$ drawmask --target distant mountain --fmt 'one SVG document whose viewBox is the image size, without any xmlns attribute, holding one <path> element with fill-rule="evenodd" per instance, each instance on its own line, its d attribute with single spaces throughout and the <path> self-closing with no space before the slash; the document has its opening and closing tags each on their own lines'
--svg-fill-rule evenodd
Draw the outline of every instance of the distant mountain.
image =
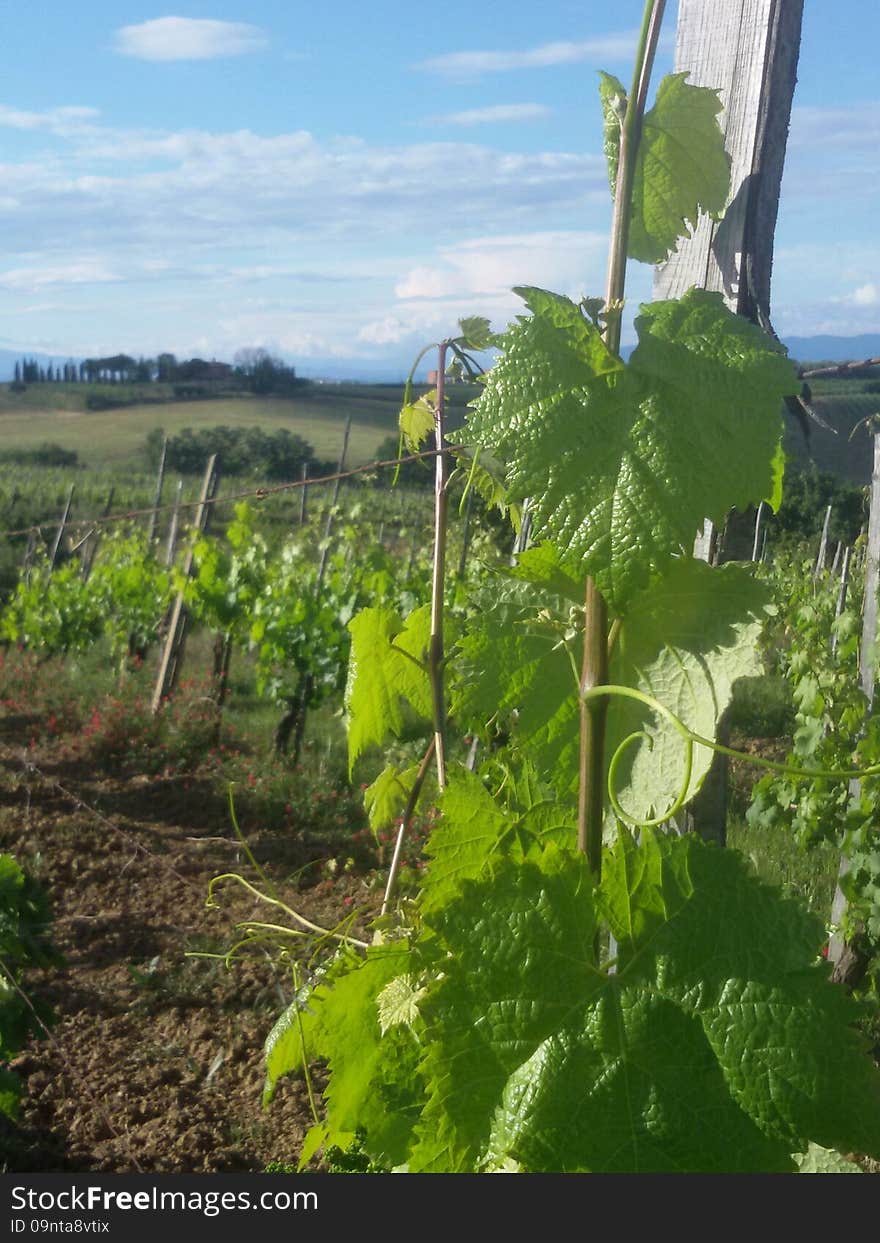
<svg viewBox="0 0 880 1243">
<path fill-rule="evenodd" d="M 785 342 L 791 357 L 800 363 L 809 362 L 836 362 L 855 361 L 880 356 L 880 333 L 871 333 L 848 337 L 824 335 L 808 337 L 786 337 Z"/>
</svg>

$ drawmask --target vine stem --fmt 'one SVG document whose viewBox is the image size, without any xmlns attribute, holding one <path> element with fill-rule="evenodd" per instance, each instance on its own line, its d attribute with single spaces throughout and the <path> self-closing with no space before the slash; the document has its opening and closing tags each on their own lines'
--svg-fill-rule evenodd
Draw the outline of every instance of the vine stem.
<svg viewBox="0 0 880 1243">
<path fill-rule="evenodd" d="M 209 885 L 207 903 L 209 907 L 216 905 L 215 890 L 223 882 L 229 880 L 237 882 L 261 901 L 281 909 L 293 922 L 323 938 L 329 938 L 364 949 L 368 949 L 368 944 L 360 939 L 325 928 L 309 920 L 282 901 L 262 892 L 238 873 L 225 873 L 212 878 Z"/>
<path fill-rule="evenodd" d="M 397 837 L 393 856 L 389 870 L 383 902 L 380 911 L 380 917 L 386 914 L 394 893 L 400 868 L 402 849 L 415 809 L 420 793 L 435 751 L 435 740 L 433 737 L 423 757 L 403 814 Z"/>
<path fill-rule="evenodd" d="M 607 683 L 609 639 L 606 602 L 591 576 L 586 579 L 584 645 L 581 671 L 578 824 L 578 847 L 585 854 L 597 882 L 601 877 L 601 856 L 604 797 L 602 778 L 604 766 L 604 746 L 608 704 L 607 695 L 587 695 Z M 665 0 L 647 0 L 636 55 L 632 85 L 621 127 L 606 285 L 604 339 L 610 351 L 619 354 L 632 195 L 637 154 L 648 87 L 665 6 Z"/>
<path fill-rule="evenodd" d="M 444 590 L 447 535 L 448 486 L 448 464 L 444 446 L 445 373 L 448 341 L 441 341 L 438 346 L 437 392 L 434 416 L 436 456 L 435 461 L 435 483 L 434 542 L 432 576 L 431 629 L 428 657 L 428 671 L 432 694 L 434 737 L 434 754 L 436 762 L 438 786 L 441 794 L 446 787 L 446 710 L 443 665 L 444 661 Z"/>
</svg>

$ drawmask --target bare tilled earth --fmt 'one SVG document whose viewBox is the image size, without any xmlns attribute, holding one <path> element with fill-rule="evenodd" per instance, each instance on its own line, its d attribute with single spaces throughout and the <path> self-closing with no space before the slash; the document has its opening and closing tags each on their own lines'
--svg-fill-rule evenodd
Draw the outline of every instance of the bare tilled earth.
<svg viewBox="0 0 880 1243">
<path fill-rule="evenodd" d="M 10 852 L 47 887 L 54 911 L 53 942 L 65 959 L 61 967 L 28 973 L 24 986 L 29 995 L 49 1004 L 57 1018 L 49 1035 L 36 1040 L 11 1064 L 25 1085 L 19 1127 L 0 1121 L 0 1167 L 12 1172 L 75 1171 L 183 1173 L 261 1171 L 269 1161 L 295 1162 L 311 1118 L 303 1085 L 292 1079 L 282 1084 L 269 1110 L 262 1110 L 263 1041 L 292 993 L 291 976 L 268 955 L 252 956 L 228 968 L 220 961 L 187 957 L 187 951 L 224 952 L 235 940 L 234 923 L 245 918 L 277 920 L 278 914 L 232 883 L 223 888 L 219 910 L 205 908 L 210 878 L 233 869 L 256 881 L 230 828 L 227 807 L 207 783 L 139 776 L 125 779 L 53 770 L 49 759 L 0 743 L 0 851 Z M 257 834 L 248 842 L 268 874 L 298 910 L 322 926 L 334 926 L 346 909 L 372 898 L 361 880 L 321 881 L 321 866 L 306 867 L 303 875 L 319 882 L 292 879 L 304 865 L 327 856 L 327 846 Z"/>
</svg>

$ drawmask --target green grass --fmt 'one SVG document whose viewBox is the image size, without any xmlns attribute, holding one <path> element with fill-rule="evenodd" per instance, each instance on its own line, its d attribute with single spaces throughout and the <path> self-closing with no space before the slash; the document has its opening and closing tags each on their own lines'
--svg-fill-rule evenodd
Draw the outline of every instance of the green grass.
<svg viewBox="0 0 880 1243">
<path fill-rule="evenodd" d="M 0 434 L 4 449 L 33 448 L 47 441 L 78 451 L 81 461 L 89 466 L 127 464 L 141 454 L 147 434 L 156 427 L 172 435 L 185 427 L 197 428 L 224 425 L 234 427 L 258 426 L 267 430 L 284 428 L 307 439 L 319 458 L 334 460 L 340 452 L 347 415 L 342 408 L 308 401 L 245 397 L 210 401 L 169 403 L 94 412 L 34 407 L 16 412 L 10 409 L 0 415 Z M 396 412 L 387 407 L 385 422 L 353 421 L 347 458 L 352 466 L 373 460 L 379 442 L 394 432 Z"/>
<path fill-rule="evenodd" d="M 320 459 L 338 459 L 347 417 L 353 418 L 348 455 L 349 464 L 358 465 L 373 460 L 380 442 L 397 432 L 397 418 L 403 395 L 403 385 L 329 384 L 313 384 L 301 397 L 281 398 L 241 395 L 189 401 L 155 401 L 170 394 L 166 386 L 119 387 L 53 384 L 29 385 L 23 393 L 12 392 L 9 385 L 0 385 L 0 444 L 5 449 L 32 448 L 49 441 L 78 452 L 82 463 L 91 466 L 131 464 L 141 457 L 148 432 L 161 427 L 170 435 L 183 429 L 224 425 L 232 427 L 258 426 L 269 431 L 284 428 L 307 439 Z M 462 424 L 466 403 L 476 397 L 477 388 L 463 384 L 449 389 L 449 427 L 454 430 Z M 126 399 L 141 392 L 145 403 L 103 411 L 89 411 L 84 407 L 90 391 Z"/>
</svg>

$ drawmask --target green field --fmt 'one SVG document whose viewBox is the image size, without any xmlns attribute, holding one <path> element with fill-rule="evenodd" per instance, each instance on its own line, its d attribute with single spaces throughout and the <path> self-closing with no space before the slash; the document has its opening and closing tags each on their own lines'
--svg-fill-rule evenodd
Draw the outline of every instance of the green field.
<svg viewBox="0 0 880 1243">
<path fill-rule="evenodd" d="M 79 453 L 81 463 L 88 466 L 135 464 L 149 432 L 158 427 L 173 435 L 184 427 L 197 428 L 224 425 L 232 427 L 258 426 L 268 431 L 284 428 L 303 437 L 314 448 L 317 458 L 333 460 L 338 457 L 348 416 L 353 419 L 347 459 L 352 466 L 374 460 L 380 442 L 395 434 L 404 386 L 340 384 L 314 384 L 299 398 L 256 397 L 246 394 L 199 400 L 161 401 L 162 385 L 143 386 L 144 396 L 153 400 L 109 410 L 89 411 L 84 406 L 88 392 L 113 393 L 113 389 L 47 384 L 29 386 L 25 392 L 13 393 L 8 385 L 0 385 L 0 449 L 27 449 L 50 441 Z M 451 394 L 450 423 L 453 428 L 461 423 L 465 401 L 473 397 L 475 390 L 462 386 Z M 117 396 L 138 396 L 135 390 L 127 389 Z"/>
<path fill-rule="evenodd" d="M 88 466 L 111 465 L 130 461 L 139 453 L 150 430 L 162 428 L 171 435 L 185 427 L 231 426 L 258 426 L 271 431 L 282 427 L 305 438 L 314 447 L 317 457 L 331 459 L 339 455 L 347 414 L 321 402 L 249 397 L 244 397 L 144 405 L 106 411 L 84 411 L 45 406 L 16 410 L 8 408 L 0 412 L 0 443 L 4 449 L 30 448 L 48 441 L 79 452 L 81 462 Z M 396 409 L 386 403 L 381 422 L 372 409 L 367 420 L 355 407 L 348 454 L 351 464 L 371 461 L 380 442 L 395 431 Z"/>
</svg>

